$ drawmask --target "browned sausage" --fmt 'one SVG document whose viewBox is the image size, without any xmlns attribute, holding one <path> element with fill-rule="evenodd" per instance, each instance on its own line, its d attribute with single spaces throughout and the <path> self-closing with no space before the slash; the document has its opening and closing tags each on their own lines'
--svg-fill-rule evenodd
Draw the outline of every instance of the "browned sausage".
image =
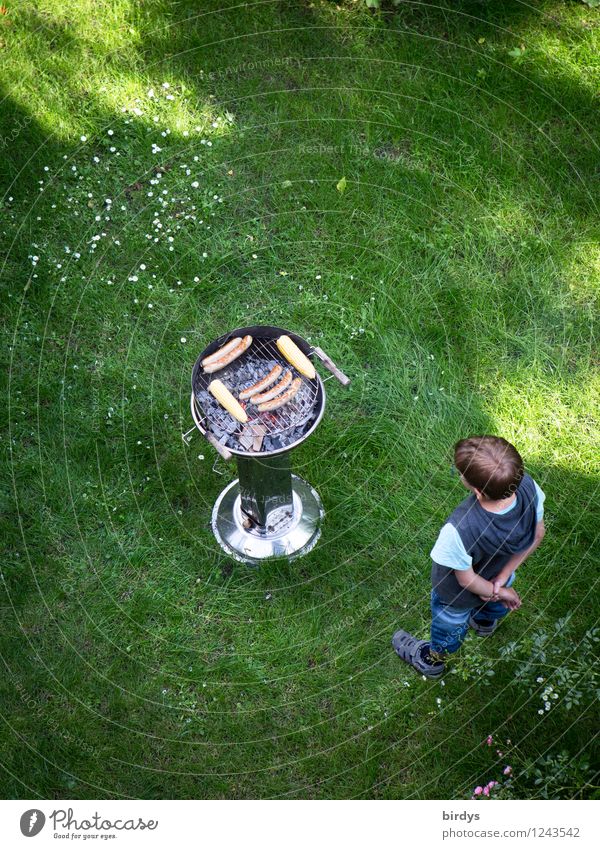
<svg viewBox="0 0 600 849">
<path fill-rule="evenodd" d="M 274 386 L 265 392 L 254 395 L 250 398 L 250 403 L 257 405 L 269 401 L 278 395 L 289 386 L 292 380 L 292 374 L 288 369 L 285 373 L 282 379 Z"/>
<path fill-rule="evenodd" d="M 256 394 L 261 392 L 271 385 L 280 375 L 283 371 L 283 367 L 277 363 L 266 376 L 248 388 L 239 393 L 239 400 L 245 400 Z"/>
<path fill-rule="evenodd" d="M 272 411 L 284 405 L 293 399 L 299 390 L 302 383 L 302 378 L 295 378 L 288 390 L 269 401 L 262 403 L 258 406 L 258 411 L 261 412 Z"/>
<path fill-rule="evenodd" d="M 210 374 L 222 369 L 236 359 L 249 348 L 252 342 L 252 336 L 248 335 L 238 341 L 238 345 L 231 349 L 227 353 L 216 360 L 209 363 L 204 367 L 204 372 Z"/>
</svg>

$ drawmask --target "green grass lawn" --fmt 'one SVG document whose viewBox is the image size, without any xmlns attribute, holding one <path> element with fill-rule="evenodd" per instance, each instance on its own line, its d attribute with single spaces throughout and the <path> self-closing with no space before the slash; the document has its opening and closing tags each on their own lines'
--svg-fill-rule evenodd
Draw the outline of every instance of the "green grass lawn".
<svg viewBox="0 0 600 849">
<path fill-rule="evenodd" d="M 155 0 L 8 0 L 0 18 L 1 96 L 0 151 L 3 387 L 6 391 L 0 621 L 1 795 L 10 798 L 209 797 L 470 798 L 474 785 L 502 778 L 499 796 L 521 798 L 597 796 L 597 601 L 600 383 L 598 369 L 600 13 L 577 1 L 401 3 L 393 13 L 373 14 L 357 2 L 285 0 L 252 4 Z M 304 560 L 249 569 L 224 558 L 209 529 L 212 503 L 233 474 L 199 435 L 188 448 L 190 373 L 198 352 L 218 333 L 253 322 L 288 326 L 323 347 L 353 379 L 348 390 L 329 382 L 326 415 L 316 433 L 293 454 L 295 470 L 319 489 L 327 511 L 321 542 Z M 398 626 L 427 635 L 430 552 L 442 522 L 466 492 L 449 471 L 453 443 L 464 435 L 497 432 L 515 443 L 546 495 L 546 539 L 517 575 L 523 606 L 488 644 L 470 637 L 441 684 L 423 681 L 393 655 L 389 637 Z"/>
</svg>

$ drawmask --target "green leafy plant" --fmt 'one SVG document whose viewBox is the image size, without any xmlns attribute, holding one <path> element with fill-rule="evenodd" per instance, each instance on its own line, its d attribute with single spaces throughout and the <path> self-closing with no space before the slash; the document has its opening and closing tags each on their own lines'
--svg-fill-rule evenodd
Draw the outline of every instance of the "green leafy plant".
<svg viewBox="0 0 600 849">
<path fill-rule="evenodd" d="M 585 755 L 574 757 L 566 750 L 542 756 L 523 768 L 522 780 L 532 786 L 532 796 L 548 799 L 581 797 L 584 791 L 591 789 L 599 789 L 592 786 L 593 774 L 590 767 L 589 758 Z"/>
<path fill-rule="evenodd" d="M 495 744 L 490 734 L 485 741 L 491 754 L 495 754 L 495 763 L 491 770 L 495 777 L 483 782 L 472 790 L 468 798 L 482 799 L 540 798 L 544 799 L 567 798 L 586 798 L 594 795 L 599 788 L 594 784 L 596 777 L 591 767 L 589 757 L 585 754 L 573 756 L 565 749 L 554 751 L 532 758 L 527 756 L 509 739 Z"/>
<path fill-rule="evenodd" d="M 597 667 L 597 647 L 600 642 L 600 628 L 592 628 L 585 632 L 578 645 L 574 640 L 572 615 L 568 614 L 556 622 L 552 628 L 537 630 L 517 644 L 512 642 L 500 649 L 500 656 L 506 659 L 510 657 L 520 658 L 513 675 L 516 684 L 529 683 L 530 694 L 539 689 L 542 684 L 540 696 L 544 706 L 537 709 L 540 715 L 559 705 L 567 710 L 596 701 L 600 698 L 600 673 Z"/>
</svg>

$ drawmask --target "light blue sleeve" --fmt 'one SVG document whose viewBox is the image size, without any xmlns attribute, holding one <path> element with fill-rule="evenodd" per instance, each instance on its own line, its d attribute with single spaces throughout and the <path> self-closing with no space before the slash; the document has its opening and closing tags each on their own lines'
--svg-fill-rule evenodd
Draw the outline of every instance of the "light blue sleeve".
<svg viewBox="0 0 600 849">
<path fill-rule="evenodd" d="M 459 534 L 452 524 L 448 523 L 442 527 L 437 540 L 430 554 L 435 563 L 457 570 L 465 570 L 471 568 L 472 564 L 472 558 L 467 554 Z"/>
<path fill-rule="evenodd" d="M 536 493 L 536 519 L 538 523 L 541 521 L 544 515 L 544 508 L 545 494 L 538 485 L 534 480 L 534 482 Z"/>
</svg>

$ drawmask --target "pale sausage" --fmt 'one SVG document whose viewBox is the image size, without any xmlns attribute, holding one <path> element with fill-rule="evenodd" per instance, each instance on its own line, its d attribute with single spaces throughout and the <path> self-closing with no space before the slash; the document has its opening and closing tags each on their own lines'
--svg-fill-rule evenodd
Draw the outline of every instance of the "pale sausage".
<svg viewBox="0 0 600 849">
<path fill-rule="evenodd" d="M 242 340 L 240 337 L 234 337 L 218 350 L 202 360 L 202 367 L 214 362 L 238 346 Z"/>
<path fill-rule="evenodd" d="M 210 374 L 222 369 L 236 359 L 249 348 L 252 342 L 252 336 L 248 335 L 239 341 L 237 346 L 229 350 L 226 354 L 221 356 L 217 360 L 209 362 L 204 368 L 204 372 Z"/>
</svg>

